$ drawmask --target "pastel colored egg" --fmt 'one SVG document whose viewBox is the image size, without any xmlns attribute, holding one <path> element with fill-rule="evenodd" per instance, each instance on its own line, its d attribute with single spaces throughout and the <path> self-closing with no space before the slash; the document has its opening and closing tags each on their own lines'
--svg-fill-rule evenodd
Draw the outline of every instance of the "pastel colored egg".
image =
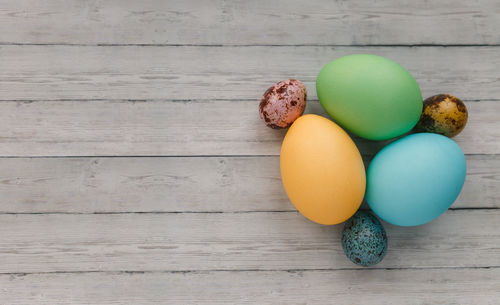
<svg viewBox="0 0 500 305">
<path fill-rule="evenodd" d="M 323 67 L 318 76 L 316 82 L 317 94 L 321 104 L 328 114 L 340 125 L 357 136 L 373 140 L 383 140 L 393 138 L 404 134 L 412 129 L 420 118 L 422 107 L 422 98 L 420 89 L 417 83 L 410 73 L 397 63 L 381 56 L 365 54 L 355 54 L 336 59 Z"/>
<path fill-rule="evenodd" d="M 307 90 L 303 83 L 294 79 L 289 79 L 287 80 L 281 81 L 270 87 L 264 94 L 259 105 L 259 113 L 261 118 L 265 123 L 269 127 L 276 129 L 286 128 L 290 126 L 297 118 L 303 114 L 306 105 L 307 95 Z"/>
<path fill-rule="evenodd" d="M 378 219 L 370 213 L 365 211 L 359 211 L 345 223 L 342 235 L 342 243 L 343 249 L 348 258 L 354 263 L 363 266 L 370 266 L 379 263 L 385 256 L 387 248 L 387 236 L 384 228 Z"/>
<path fill-rule="evenodd" d="M 459 134 L 464 128 L 467 122 L 468 116 L 468 112 L 466 106 L 461 100 L 454 96 L 446 94 L 440 94 L 427 98 L 423 103 L 423 109 L 421 117 L 415 128 L 415 132 L 426 132 L 442 134 L 448 137 L 453 137 Z"/>
<path fill-rule="evenodd" d="M 460 148 L 453 140 L 441 135 L 429 133 L 419 133 L 410 135 L 395 141 L 386 146 L 374 157 L 367 170 L 367 182 L 366 199 L 373 212 L 382 219 L 395 225 L 404 226 L 414 226 L 424 224 L 437 218 L 449 208 L 459 195 L 464 184 L 466 173 L 466 163 L 464 155 Z"/>
<path fill-rule="evenodd" d="M 321 224 L 330 225 L 342 222 L 349 218 L 358 210 L 364 195 L 366 183 L 364 165 L 360 154 L 355 144 L 344 130 L 336 124 L 321 116 L 309 114 L 300 117 L 292 124 L 285 137 L 281 148 L 280 163 L 282 181 L 286 192 L 291 202 L 304 216 L 313 221 Z"/>
</svg>

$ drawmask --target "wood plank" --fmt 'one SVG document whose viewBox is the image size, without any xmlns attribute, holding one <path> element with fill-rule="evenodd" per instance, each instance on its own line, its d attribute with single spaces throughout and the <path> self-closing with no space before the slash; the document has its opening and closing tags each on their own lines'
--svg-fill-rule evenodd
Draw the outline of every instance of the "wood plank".
<svg viewBox="0 0 500 305">
<path fill-rule="evenodd" d="M 282 79 L 295 78 L 302 80 L 308 86 L 310 99 L 316 99 L 314 82 L 321 68 L 330 61 L 341 56 L 356 53 L 372 53 L 388 57 L 398 62 L 410 71 L 420 84 L 424 97 L 439 93 L 451 93 L 465 100 L 498 99 L 500 94 L 499 47 L 300 47 L 196 47 L 86 46 L 64 46 L 10 45 L 0 47 L 0 96 L 2 100 L 81 99 L 246 99 L 257 100 L 270 85 Z"/>
<path fill-rule="evenodd" d="M 324 269 L 358 268 L 345 257 L 340 242 L 342 226 L 322 226 L 311 222 L 295 212 L 259 213 L 101 214 L 86 215 L 64 214 L 18 215 L 5 214 L 0 216 L 0 231 L 2 235 L 0 242 L 0 273 L 11 273 L 93 271 L 175 271 L 198 270 L 255 270 Z M 447 212 L 436 221 L 417 227 L 395 227 L 385 223 L 389 241 L 389 249 L 385 259 L 376 267 L 385 268 L 474 267 L 498 266 L 500 235 L 500 210 L 456 210 Z"/>
<path fill-rule="evenodd" d="M 116 212 L 205 212 L 280 211 L 294 211 L 283 190 L 279 168 L 279 157 L 245 157 L 155 158 L 0 158 L 0 213 L 93 213 Z M 500 208 L 500 155 L 468 155 L 467 160 L 468 168 L 466 182 L 463 191 L 452 208 Z"/>
<path fill-rule="evenodd" d="M 40 2 L 35 0 L 9 1 L 2 1 L 0 15 L 0 35 L 2 43 L 65 43 L 88 44 L 267 44 L 274 45 L 315 44 L 500 44 L 500 37 L 496 29 L 500 28 L 500 3 L 494 0 L 421 2 L 408 0 L 400 1 L 334 1 L 324 0 L 311 2 L 282 0 L 278 1 L 226 1 L 222 0 L 200 1 L 171 0 L 166 1 L 148 0 L 144 1 L 122 0 L 105 1 L 53 0 Z"/>
<path fill-rule="evenodd" d="M 402 270 L 372 270 L 368 269 L 356 270 L 281 272 L 213 272 L 178 273 L 151 273 L 133 274 L 111 273 L 58 274 L 0 275 L 0 285 L 2 293 L 2 301 L 8 304 L 110 304 L 136 304 L 140 305 L 159 304 L 330 304 L 333 300 L 337 304 L 398 305 L 415 304 L 416 300 L 423 304 L 494 304 L 500 296 L 500 270 L 496 268 L 488 269 Z"/>
<path fill-rule="evenodd" d="M 285 130 L 272 130 L 263 124 L 258 115 L 258 101 L 194 101 L 184 102 L 155 100 L 146 102 L 112 101 L 49 101 L 29 103 L 11 101 L 0 102 L 0 156 L 76 156 L 193 155 L 278 155 Z M 466 154 L 493 154 L 500 153 L 500 103 L 496 101 L 467 102 L 470 114 L 468 125 L 462 133 L 454 138 Z M 387 143 L 359 139 L 355 140 L 362 154 L 374 154 Z M 307 112 L 327 116 L 317 101 L 310 101 Z"/>
</svg>

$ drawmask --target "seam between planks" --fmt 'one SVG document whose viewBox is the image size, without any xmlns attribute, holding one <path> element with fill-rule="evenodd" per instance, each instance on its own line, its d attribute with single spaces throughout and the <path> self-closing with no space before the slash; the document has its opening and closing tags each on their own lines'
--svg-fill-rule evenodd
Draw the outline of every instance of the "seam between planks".
<svg viewBox="0 0 500 305">
<path fill-rule="evenodd" d="M 80 155 L 58 156 L 41 156 L 19 155 L 10 155 L 0 156 L 0 159 L 79 159 L 102 158 L 276 158 L 280 156 L 279 154 L 253 154 L 245 155 L 247 154 L 236 155 L 232 154 L 226 155 L 213 154 L 209 155 L 198 155 L 193 155 Z M 465 156 L 488 156 L 495 157 L 500 156 L 500 154 L 496 153 L 492 154 L 480 153 L 475 154 L 465 154 Z M 368 157 L 376 155 L 374 154 L 362 154 L 362 156 Z"/>
<path fill-rule="evenodd" d="M 0 215 L 114 215 L 143 214 L 147 215 L 154 214 L 248 214 L 271 213 L 298 213 L 298 210 L 252 210 L 230 211 L 224 211 L 218 210 L 220 211 L 125 211 L 121 212 L 117 211 L 103 212 L 0 212 Z M 456 208 L 450 207 L 447 211 L 457 211 L 480 210 L 500 210 L 500 207 L 466 207 Z M 360 210 L 368 210 L 370 209 L 364 208 L 360 208 Z"/>
<path fill-rule="evenodd" d="M 215 102 L 219 101 L 230 102 L 245 102 L 260 101 L 260 97 L 256 98 L 226 99 L 211 98 L 203 99 L 199 98 L 195 99 L 170 99 L 166 98 L 162 99 L 158 98 L 148 99 L 42 99 L 38 100 L 34 99 L 0 99 L 0 103 L 5 102 L 5 103 L 12 102 L 22 103 L 29 104 L 33 103 L 54 102 L 119 102 L 142 103 L 152 102 L 179 103 L 202 102 Z M 500 101 L 500 99 L 493 98 L 481 99 L 462 99 L 462 101 L 475 103 L 478 102 L 493 102 Z M 307 102 L 318 102 L 319 104 L 319 99 L 308 99 Z"/>
<path fill-rule="evenodd" d="M 176 270 L 139 271 L 131 270 L 107 271 L 94 270 L 84 271 L 59 271 L 37 272 L 10 272 L 0 273 L 0 276 L 19 276 L 40 275 L 63 274 L 85 274 L 90 273 L 113 274 L 193 274 L 214 273 L 253 272 L 274 272 L 291 273 L 314 272 L 352 271 L 381 270 L 388 271 L 411 270 L 454 270 L 477 269 L 500 269 L 500 266 L 459 266 L 455 267 L 409 267 L 379 268 L 375 267 L 343 268 L 323 268 L 301 269 L 219 269 L 208 269 Z"/>
<path fill-rule="evenodd" d="M 0 42 L 0 46 L 73 46 L 80 47 L 84 46 L 95 47 L 143 47 L 211 47 L 215 48 L 230 47 L 400 47 L 404 48 L 409 47 L 476 47 L 500 47 L 500 44 L 170 44 L 166 43 L 162 44 L 142 43 L 113 43 L 109 44 L 103 43 L 92 44 L 74 43 L 30 43 L 8 42 Z"/>
</svg>

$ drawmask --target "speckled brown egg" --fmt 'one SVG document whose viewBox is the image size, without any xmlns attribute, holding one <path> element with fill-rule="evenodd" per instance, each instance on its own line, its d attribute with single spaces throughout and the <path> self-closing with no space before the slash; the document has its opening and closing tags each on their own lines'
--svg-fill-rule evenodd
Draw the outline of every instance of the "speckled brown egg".
<svg viewBox="0 0 500 305">
<path fill-rule="evenodd" d="M 299 117 L 303 114 L 306 105 L 307 93 L 306 88 L 302 82 L 294 79 L 288 79 L 277 83 L 268 89 L 264 94 L 259 105 L 259 110 L 260 116 L 267 126 L 275 129 L 279 129 L 288 127 Z"/>
<path fill-rule="evenodd" d="M 425 132 L 441 134 L 451 138 L 460 133 L 464 128 L 467 122 L 468 116 L 468 112 L 466 106 L 461 100 L 454 96 L 446 94 L 440 94 L 427 98 L 423 103 L 423 111 L 420 119 L 414 129 L 417 132 Z"/>
</svg>

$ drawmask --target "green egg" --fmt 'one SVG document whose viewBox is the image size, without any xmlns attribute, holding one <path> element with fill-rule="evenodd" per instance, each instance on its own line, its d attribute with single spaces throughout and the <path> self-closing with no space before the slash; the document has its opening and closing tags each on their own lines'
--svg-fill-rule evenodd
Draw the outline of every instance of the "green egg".
<svg viewBox="0 0 500 305">
<path fill-rule="evenodd" d="M 366 54 L 355 54 L 336 59 L 322 68 L 316 80 L 316 88 L 318 97 L 322 106 L 333 119 L 350 132 L 358 136 L 372 140 L 385 140 L 399 136 L 411 130 L 419 120 L 422 109 L 422 98 L 420 88 L 411 74 L 398 64 L 384 57 Z"/>
</svg>

